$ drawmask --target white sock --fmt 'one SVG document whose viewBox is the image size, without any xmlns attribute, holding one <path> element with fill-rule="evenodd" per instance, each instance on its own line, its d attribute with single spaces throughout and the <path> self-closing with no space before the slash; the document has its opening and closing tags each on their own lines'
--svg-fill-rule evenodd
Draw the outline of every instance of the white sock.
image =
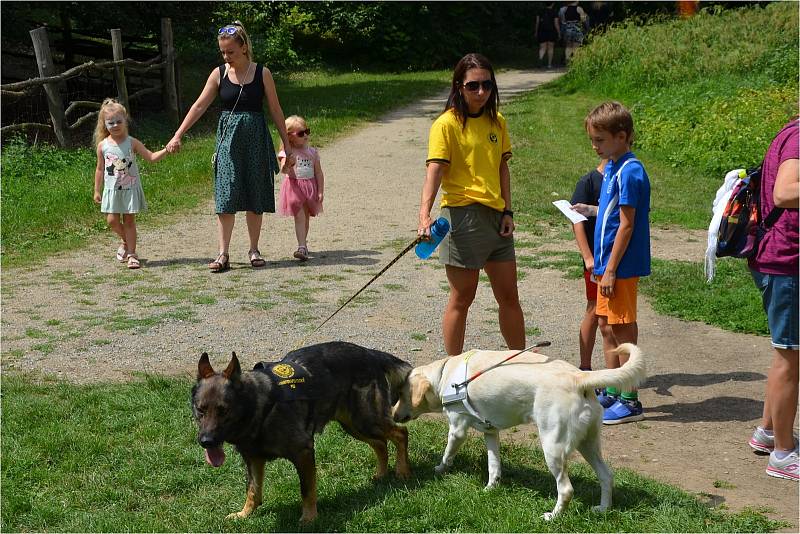
<svg viewBox="0 0 800 534">
<path fill-rule="evenodd" d="M 760 426 L 758 426 L 758 429 L 762 431 L 766 436 L 770 437 L 774 437 L 773 431 L 771 430 L 767 430 L 763 428 Z"/>
</svg>

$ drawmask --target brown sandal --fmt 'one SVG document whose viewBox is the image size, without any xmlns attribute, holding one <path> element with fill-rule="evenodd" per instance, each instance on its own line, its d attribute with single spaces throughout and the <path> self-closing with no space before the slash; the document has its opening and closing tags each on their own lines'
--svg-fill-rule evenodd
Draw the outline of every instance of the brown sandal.
<svg viewBox="0 0 800 534">
<path fill-rule="evenodd" d="M 257 268 L 266 266 L 266 261 L 260 254 L 259 249 L 255 249 L 248 252 L 249 260 L 252 267 Z"/>
<path fill-rule="evenodd" d="M 208 264 L 209 269 L 213 272 L 221 272 L 226 271 L 230 268 L 229 259 L 229 255 L 226 253 L 219 253 L 218 257 L 213 261 Z"/>
</svg>

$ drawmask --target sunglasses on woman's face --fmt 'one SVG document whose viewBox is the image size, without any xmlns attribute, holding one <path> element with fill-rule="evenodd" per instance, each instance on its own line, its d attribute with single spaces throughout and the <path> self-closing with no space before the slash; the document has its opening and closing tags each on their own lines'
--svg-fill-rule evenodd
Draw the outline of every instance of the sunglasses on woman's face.
<svg viewBox="0 0 800 534">
<path fill-rule="evenodd" d="M 295 135 L 299 137 L 304 137 L 308 135 L 310 135 L 311 131 L 309 127 L 307 129 L 294 132 L 289 132 L 290 134 Z"/>
<path fill-rule="evenodd" d="M 226 26 L 219 29 L 218 32 L 219 35 L 225 34 L 229 35 L 233 35 L 237 33 L 238 29 L 237 27 L 231 26 Z"/>
<path fill-rule="evenodd" d="M 470 81 L 463 84 L 466 89 L 471 92 L 477 92 L 481 86 L 487 92 L 492 90 L 495 86 L 494 82 L 489 79 L 479 81 Z"/>
</svg>

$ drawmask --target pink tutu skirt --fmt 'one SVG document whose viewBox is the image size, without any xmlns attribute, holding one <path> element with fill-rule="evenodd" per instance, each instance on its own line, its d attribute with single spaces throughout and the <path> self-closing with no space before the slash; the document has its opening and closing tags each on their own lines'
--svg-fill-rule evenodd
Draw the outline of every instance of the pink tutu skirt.
<svg viewBox="0 0 800 534">
<path fill-rule="evenodd" d="M 318 184 L 316 178 L 308 179 L 295 179 L 284 176 L 280 188 L 278 207 L 278 214 L 282 216 L 294 216 L 306 206 L 310 215 L 315 216 L 323 211 L 322 203 L 317 201 L 318 195 Z"/>
</svg>

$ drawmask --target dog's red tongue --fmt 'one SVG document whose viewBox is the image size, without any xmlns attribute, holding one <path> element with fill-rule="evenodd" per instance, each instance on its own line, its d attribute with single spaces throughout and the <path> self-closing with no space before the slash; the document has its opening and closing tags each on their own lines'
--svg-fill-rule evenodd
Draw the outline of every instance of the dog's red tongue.
<svg viewBox="0 0 800 534">
<path fill-rule="evenodd" d="M 212 448 L 205 449 L 205 456 L 206 460 L 211 466 L 216 467 L 220 467 L 224 463 L 225 457 L 225 453 L 221 445 L 220 447 Z"/>
</svg>

